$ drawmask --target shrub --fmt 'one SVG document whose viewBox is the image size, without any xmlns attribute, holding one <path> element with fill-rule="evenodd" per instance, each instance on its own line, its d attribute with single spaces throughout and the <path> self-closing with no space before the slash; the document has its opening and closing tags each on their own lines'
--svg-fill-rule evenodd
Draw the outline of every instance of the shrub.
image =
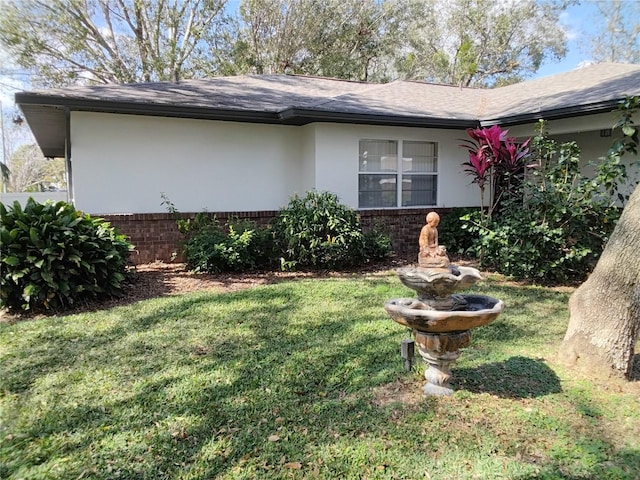
<svg viewBox="0 0 640 480">
<path fill-rule="evenodd" d="M 266 228 L 258 228 L 252 221 L 231 219 L 223 228 L 215 217 L 211 217 L 205 214 L 197 214 L 193 221 L 179 220 L 179 230 L 187 236 L 183 244 L 183 250 L 188 268 L 200 272 L 214 273 L 228 271 L 242 271 L 267 268 L 273 265 L 273 241 L 271 231 Z"/>
<path fill-rule="evenodd" d="M 288 205 L 280 210 L 272 223 L 276 247 L 281 256 L 281 265 L 284 270 L 298 267 L 340 269 L 361 264 L 372 259 L 370 256 L 381 258 L 390 252 L 390 240 L 384 239 L 384 235 L 379 228 L 375 228 L 367 235 L 363 234 L 359 218 L 354 210 L 340 203 L 336 195 L 328 192 L 309 191 L 303 199 L 297 196 L 291 198 Z"/>
<path fill-rule="evenodd" d="M 358 216 L 353 210 L 339 203 L 337 196 L 327 192 L 319 193 L 312 191 L 303 198 L 293 197 L 287 207 L 280 210 L 268 228 L 262 228 L 249 221 L 233 219 L 221 226 L 216 217 L 205 213 L 198 214 L 192 219 L 177 219 L 178 230 L 186 236 L 182 246 L 188 268 L 195 271 L 213 273 L 227 271 L 241 271 L 272 268 L 279 264 L 282 269 L 307 268 L 344 268 L 387 257 L 392 251 L 391 240 L 381 227 L 376 225 L 368 233 L 363 233 Z M 177 214 L 178 210 L 163 193 L 163 203 L 171 214 Z"/>
<path fill-rule="evenodd" d="M 484 227 L 480 224 L 478 214 L 474 220 L 472 215 L 466 216 L 470 220 L 469 229 L 479 235 L 476 247 L 481 254 L 481 266 L 494 269 L 517 279 L 526 279 L 548 284 L 582 280 L 589 271 L 593 268 L 602 249 L 602 242 L 588 237 L 593 233 L 585 230 L 584 234 L 568 235 L 567 229 L 576 230 L 565 224 L 564 219 L 552 219 L 544 222 L 534 210 L 520 209 L 518 214 L 504 213 Z M 576 219 L 575 224 L 593 230 L 593 224 Z M 606 232 L 602 231 L 599 238 L 603 238 Z M 601 229 L 608 228 L 606 224 Z"/>
<path fill-rule="evenodd" d="M 466 222 L 462 219 L 466 216 L 474 213 L 479 215 L 479 208 L 467 208 L 459 207 L 453 209 L 443 217 L 438 227 L 439 243 L 447 248 L 447 253 L 462 255 L 467 254 L 474 246 L 477 239 L 477 234 L 464 229 L 463 226 Z"/>
<path fill-rule="evenodd" d="M 8 209 L 0 202 L 0 239 L 2 246 L 2 273 L 0 277 L 0 303 L 3 307 L 28 309 L 64 309 L 82 299 L 121 295 L 127 275 L 128 259 L 133 246 L 104 220 L 84 214 L 65 202 L 39 204 L 30 198 L 23 210 L 17 201 Z"/>
<path fill-rule="evenodd" d="M 590 177 L 584 176 L 579 169 L 580 151 L 575 142 L 559 143 L 547 137 L 542 122 L 539 134 L 532 141 L 532 151 L 537 157 L 539 168 L 532 173 L 532 178 L 521 183 L 518 193 L 504 201 L 498 214 L 487 221 L 476 214 L 465 215 L 465 229 L 478 237 L 474 247 L 483 267 L 489 267 L 516 278 L 534 280 L 544 283 L 556 283 L 568 281 L 582 281 L 594 267 L 620 215 L 616 202 L 626 200 L 619 193 L 620 187 L 627 182 L 627 173 L 620 161 L 624 147 L 613 149 L 593 167 L 594 174 Z"/>
<path fill-rule="evenodd" d="M 380 225 L 376 224 L 372 228 L 364 233 L 364 245 L 365 261 L 373 261 L 382 260 L 390 256 L 393 250 L 392 240 L 391 239 L 386 228 Z"/>
</svg>

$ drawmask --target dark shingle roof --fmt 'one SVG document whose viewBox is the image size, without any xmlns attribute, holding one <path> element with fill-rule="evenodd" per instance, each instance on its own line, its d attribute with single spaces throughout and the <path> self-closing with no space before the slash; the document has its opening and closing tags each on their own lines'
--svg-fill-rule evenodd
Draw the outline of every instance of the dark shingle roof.
<svg viewBox="0 0 640 480">
<path fill-rule="evenodd" d="M 509 124 L 530 122 L 538 118 L 558 118 L 612 110 L 617 102 L 626 95 L 640 95 L 640 65 L 618 64 L 598 64 L 569 72 L 491 90 L 464 88 L 411 81 L 396 81 L 386 84 L 375 84 L 314 77 L 287 75 L 267 75 L 228 77 L 170 82 L 82 86 L 18 93 L 15 97 L 46 156 L 64 156 L 65 111 L 74 110 L 152 115 L 298 125 L 320 121 L 432 127 L 463 128 L 485 124 Z"/>
<path fill-rule="evenodd" d="M 586 113 L 601 107 L 606 108 L 622 99 L 626 95 L 640 95 L 640 65 L 603 63 L 596 64 L 559 74 L 486 91 L 487 102 L 484 109 L 479 112 L 479 117 L 487 123 L 496 123 L 515 122 L 521 117 L 549 118 L 556 112 L 561 116 L 567 116 L 563 112 L 573 109 Z"/>
<path fill-rule="evenodd" d="M 250 76 L 216 77 L 204 80 L 183 80 L 177 83 L 169 82 L 122 84 L 106 84 L 87 86 L 77 86 L 32 92 L 29 94 L 57 98 L 71 102 L 75 100 L 130 103 L 135 105 L 158 104 L 177 106 L 240 110 L 249 111 L 278 112 L 289 106 L 311 107 L 329 98 L 352 92 L 356 93 L 376 87 L 378 85 L 333 79 L 284 75 L 272 75 Z"/>
<path fill-rule="evenodd" d="M 419 117 L 469 121 L 477 121 L 477 105 L 484 92 L 478 89 L 464 88 L 410 81 L 396 81 L 380 85 L 373 89 L 338 96 L 317 107 L 324 110 L 377 115 L 415 116 Z"/>
</svg>

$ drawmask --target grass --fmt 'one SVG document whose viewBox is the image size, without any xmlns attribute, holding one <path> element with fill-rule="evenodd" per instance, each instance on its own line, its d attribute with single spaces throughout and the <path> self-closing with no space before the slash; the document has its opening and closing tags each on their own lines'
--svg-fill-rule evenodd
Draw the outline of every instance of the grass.
<svg viewBox="0 0 640 480">
<path fill-rule="evenodd" d="M 507 309 L 493 324 L 474 330 L 472 343 L 454 366 L 453 397 L 422 398 L 422 364 L 405 373 L 398 348 L 407 331 L 387 317 L 381 305 L 390 298 L 413 295 L 392 275 L 287 282 L 229 294 L 200 293 L 149 300 L 103 311 L 0 325 L 0 479 L 251 479 L 255 478 L 484 479 L 634 479 L 640 471 L 640 408 L 636 389 L 593 384 L 562 369 L 552 361 L 566 328 L 568 294 L 544 288 L 511 285 L 492 279 L 472 289 L 505 300 Z M 397 392 L 408 394 L 412 401 L 398 402 Z"/>
</svg>

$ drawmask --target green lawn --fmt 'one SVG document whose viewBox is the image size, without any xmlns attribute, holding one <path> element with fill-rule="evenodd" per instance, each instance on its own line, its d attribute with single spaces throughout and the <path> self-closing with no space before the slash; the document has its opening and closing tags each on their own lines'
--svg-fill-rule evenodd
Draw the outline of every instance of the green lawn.
<svg viewBox="0 0 640 480">
<path fill-rule="evenodd" d="M 453 397 L 393 401 L 394 391 L 419 392 L 423 382 L 421 361 L 412 372 L 404 372 L 398 348 L 408 331 L 388 318 L 381 305 L 390 298 L 414 295 L 392 274 L 345 278 L 297 280 L 228 294 L 201 293 L 156 299 L 98 312 L 0 324 L 0 478 L 111 479 L 304 478 L 485 479 L 508 478 L 635 479 L 640 475 L 640 408 L 637 385 L 607 385 L 586 382 L 552 361 L 566 328 L 568 294 L 544 288 L 518 286 L 490 280 L 471 289 L 503 299 L 507 309 L 493 324 L 474 330 L 472 343 L 454 367 Z"/>
</svg>

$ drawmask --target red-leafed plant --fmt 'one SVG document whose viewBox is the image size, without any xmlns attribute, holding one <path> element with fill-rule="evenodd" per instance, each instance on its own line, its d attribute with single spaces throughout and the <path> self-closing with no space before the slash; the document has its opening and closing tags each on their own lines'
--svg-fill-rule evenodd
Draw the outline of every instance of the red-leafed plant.
<svg viewBox="0 0 640 480">
<path fill-rule="evenodd" d="M 464 140 L 461 146 L 467 149 L 469 153 L 469 160 L 463 164 L 465 172 L 473 177 L 472 182 L 478 184 L 480 191 L 481 210 L 483 218 L 485 218 L 485 191 L 487 183 L 494 185 L 499 178 L 507 183 L 506 191 L 510 189 L 512 177 L 520 172 L 523 168 L 525 159 L 529 153 L 528 145 L 531 139 L 518 143 L 514 137 L 508 137 L 508 130 L 504 130 L 496 125 L 487 128 L 466 129 L 470 139 Z M 486 219 L 490 219 L 499 199 L 491 192 L 489 208 L 486 213 Z"/>
</svg>

